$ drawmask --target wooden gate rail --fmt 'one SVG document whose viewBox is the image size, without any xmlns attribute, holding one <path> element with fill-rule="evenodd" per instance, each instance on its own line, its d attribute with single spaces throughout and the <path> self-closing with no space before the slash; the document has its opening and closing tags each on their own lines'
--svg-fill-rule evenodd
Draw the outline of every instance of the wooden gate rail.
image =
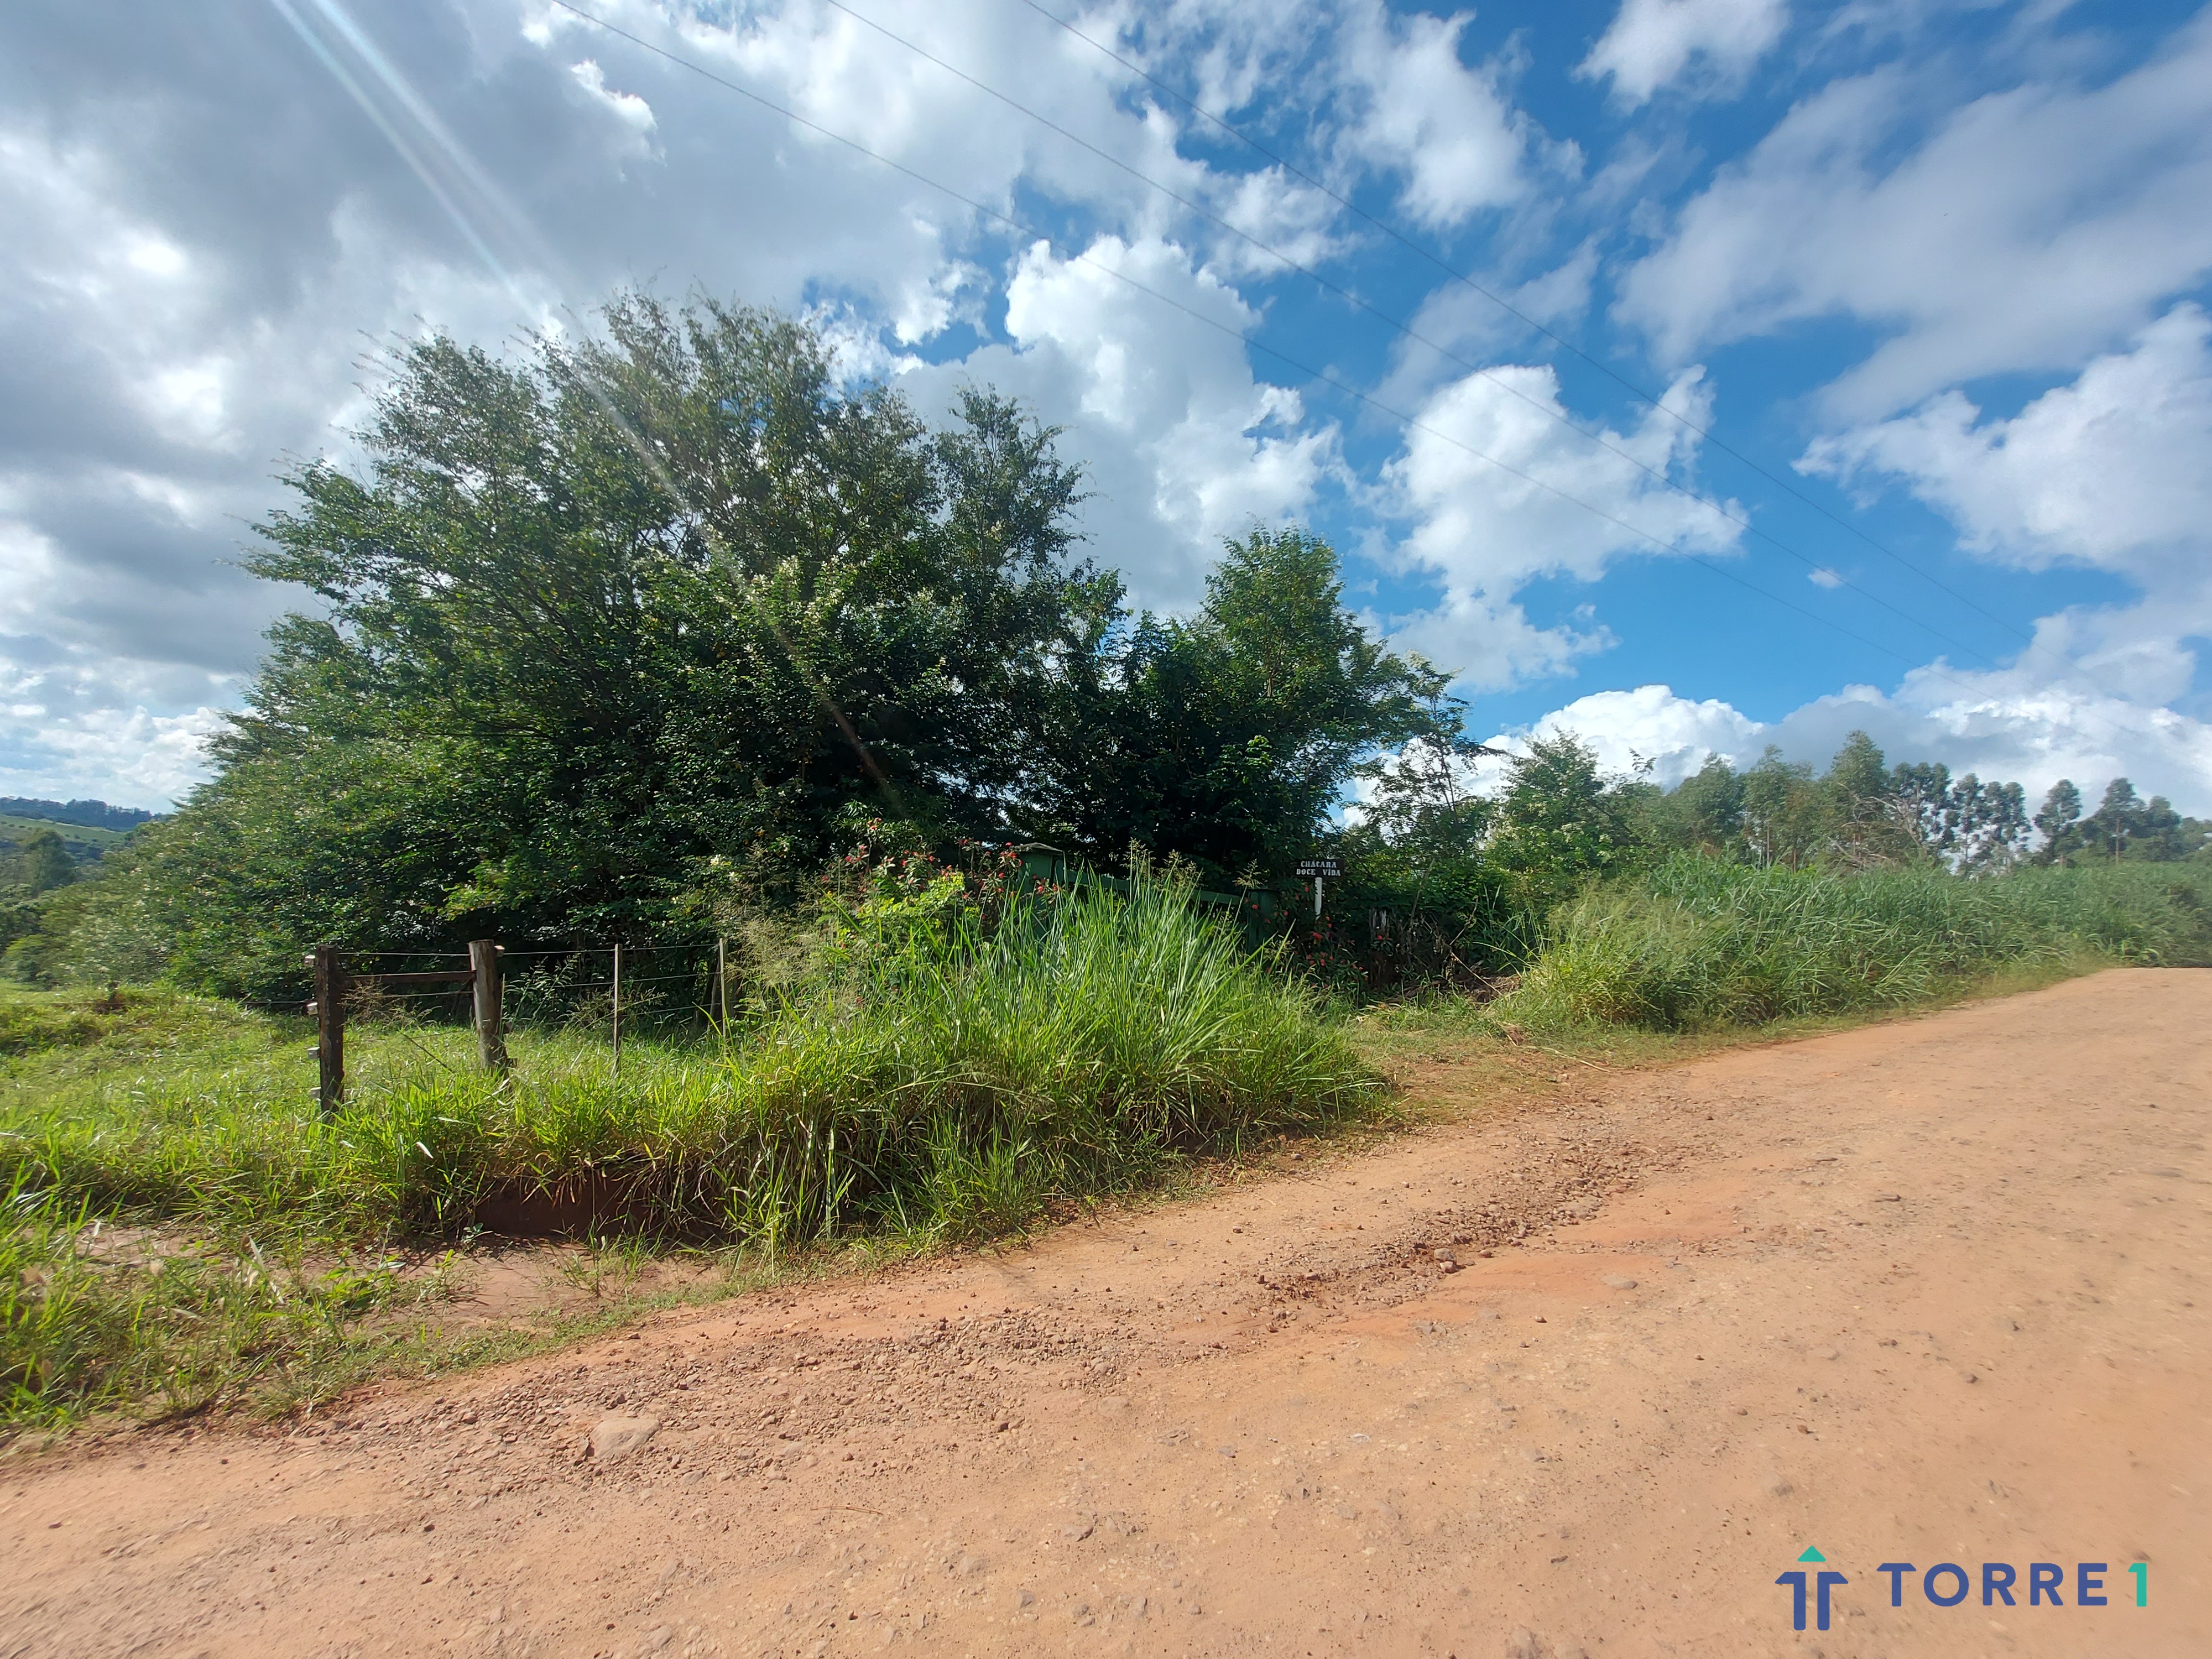
<svg viewBox="0 0 2212 1659">
<path fill-rule="evenodd" d="M 481 1062 L 487 1070 L 505 1071 L 508 1066 L 503 1029 L 503 988 L 499 960 L 501 947 L 492 940 L 475 940 L 469 945 L 470 969 L 356 975 L 347 972 L 343 950 L 334 945 L 319 945 L 303 962 L 313 970 L 314 996 L 307 1011 L 317 1018 L 318 1101 L 323 1116 L 334 1115 L 343 1101 L 345 1089 L 344 1033 L 347 994 L 353 986 L 390 988 L 470 984 L 473 989 L 472 1009 Z"/>
</svg>

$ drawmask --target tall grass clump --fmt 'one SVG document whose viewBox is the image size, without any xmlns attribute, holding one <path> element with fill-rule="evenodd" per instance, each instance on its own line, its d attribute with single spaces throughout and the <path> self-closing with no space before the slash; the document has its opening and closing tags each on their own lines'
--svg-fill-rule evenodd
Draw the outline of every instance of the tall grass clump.
<svg viewBox="0 0 2212 1659">
<path fill-rule="evenodd" d="M 463 1033 L 416 1030 L 368 1042 L 345 1109 L 327 1122 L 313 1111 L 303 1050 L 276 1070 L 251 1063 L 173 1077 L 157 1070 L 9 1102 L 0 1117 L 0 1177 L 96 1213 L 182 1217 L 217 1227 L 374 1242 L 397 1237 L 584 1227 L 668 1234 L 776 1250 L 842 1231 L 967 1235 L 1014 1226 L 1048 1202 L 1123 1186 L 1184 1155 L 1232 1151 L 1259 1135 L 1322 1125 L 1373 1099 L 1374 1080 L 1310 991 L 1254 957 L 1172 880 L 1146 880 L 1128 896 L 1088 896 L 1021 908 L 987 930 L 967 911 L 920 925 L 847 927 L 824 968 L 755 1018 L 702 1042 L 627 1045 L 617 1079 L 604 1045 L 574 1034 L 519 1035 L 515 1072 L 498 1079 L 468 1067 Z"/>
<path fill-rule="evenodd" d="M 392 1263 L 313 1270 L 270 1259 L 251 1246 L 240 1252 L 185 1250 L 165 1254 L 103 1254 L 103 1224 L 83 1202 L 70 1208 L 58 1192 L 29 1188 L 20 1173 L 0 1200 L 0 1426 L 22 1428 L 63 1424 L 88 1411 L 156 1400 L 166 1414 L 198 1410 L 255 1384 L 269 1398 L 312 1397 L 350 1345 L 348 1325 L 393 1303 L 401 1289 Z"/>
<path fill-rule="evenodd" d="M 1497 1017 L 1534 1024 L 1620 1024 L 1674 1030 L 1749 1024 L 1778 1018 L 1912 1005 L 1964 980 L 2005 967 L 2089 957 L 2149 964 L 2193 965 L 2212 962 L 2212 870 L 2147 864 L 2081 868 L 2030 868 L 1973 879 L 1923 866 L 1848 873 L 1736 865 L 1683 854 L 1638 880 L 1592 890 L 1554 916 L 1545 945 Z"/>
</svg>

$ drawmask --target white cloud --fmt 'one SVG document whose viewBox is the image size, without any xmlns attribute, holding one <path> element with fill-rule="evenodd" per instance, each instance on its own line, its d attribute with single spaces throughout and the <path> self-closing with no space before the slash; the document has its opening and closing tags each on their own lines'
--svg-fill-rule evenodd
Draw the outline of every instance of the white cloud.
<svg viewBox="0 0 2212 1659">
<path fill-rule="evenodd" d="M 29 703 L 30 715 L 15 711 L 0 720 L 0 793 L 60 799 L 93 798 L 159 811 L 169 809 L 208 775 L 204 745 L 224 724 L 222 710 L 205 705 L 175 714 L 153 714 L 143 705 L 56 719 L 40 705 Z"/>
<path fill-rule="evenodd" d="M 1359 170 L 1375 169 L 1401 179 L 1401 209 L 1434 226 L 1457 226 L 1476 213 L 1528 199 L 1531 156 L 1549 168 L 1571 170 L 1580 161 L 1573 145 L 1549 143 L 1512 102 L 1509 82 L 1520 66 L 1515 46 L 1470 64 L 1471 9 L 1443 18 L 1375 0 L 1283 0 L 1256 6 L 1242 0 L 1104 0 L 1076 21 L 1083 32 L 1176 84 L 1191 87 L 1196 103 L 1211 114 L 1278 135 L 1277 146 L 1308 150 L 1307 170 L 1326 173 L 1338 189 L 1356 188 Z M 1129 93 L 1182 124 L 1186 117 L 1133 77 L 1124 77 Z M 1063 35 L 1056 44 L 1088 68 L 1104 61 Z M 1200 121 L 1184 130 L 1209 146 L 1219 135 Z M 1334 210 L 1311 203 L 1299 211 L 1331 220 Z"/>
<path fill-rule="evenodd" d="M 73 798 L 91 797 L 158 810 L 165 808 L 206 776 L 203 745 L 223 724 L 220 705 L 235 688 L 222 677 L 175 671 L 116 674 L 109 665 L 82 653 L 28 670 L 0 662 L 0 794 Z"/>
<path fill-rule="evenodd" d="M 1299 394 L 1255 379 L 1239 337 L 1257 318 L 1234 290 L 1171 243 L 1101 238 L 1079 258 L 1063 258 L 1041 243 L 1023 252 L 1006 286 L 1006 328 L 1013 344 L 985 348 L 957 363 L 909 369 L 899 384 L 928 416 L 939 412 L 957 381 L 972 379 L 1021 396 L 1046 422 L 1068 428 L 1067 453 L 1087 465 L 1093 497 L 1081 511 L 1096 552 L 1124 567 L 1143 602 L 1170 606 L 1190 603 L 1222 538 L 1242 532 L 1255 518 L 1269 523 L 1303 514 L 1336 465 L 1334 427 L 1307 430 Z M 1167 306 L 1129 284 L 1133 282 L 1168 298 Z"/>
<path fill-rule="evenodd" d="M 1741 767 L 1774 743 L 1790 758 L 1824 765 L 1852 729 L 1866 729 L 1897 759 L 1942 760 L 1956 771 L 2022 782 L 2035 797 L 2065 775 L 2094 794 L 2116 775 L 2171 797 L 2185 811 L 2212 813 L 2212 726 L 2167 705 L 2190 696 L 2197 659 L 2184 641 L 2212 627 L 2212 319 L 2185 303 L 2142 330 L 2126 349 L 2094 359 L 2075 380 L 2034 398 L 2013 418 L 1986 421 L 1960 394 L 1946 393 L 1906 417 L 1869 424 L 1814 447 L 1805 466 L 1852 480 L 1895 477 L 1959 525 L 1965 544 L 1993 560 L 2033 569 L 2067 562 L 2124 575 L 2142 590 L 2137 603 L 2070 608 L 2039 620 L 2030 645 L 2008 666 L 1979 672 L 1939 661 L 1910 672 L 1893 691 L 1854 686 L 1764 723 L 1718 700 L 1689 701 L 1659 685 L 1578 698 L 1532 726 L 1536 732 L 1571 729 L 1595 744 L 1607 766 L 1626 771 L 1636 755 L 1653 760 L 1661 782 L 1678 781 L 1714 752 Z M 1424 532 L 1469 549 L 1493 543 L 1522 550 L 1540 544 L 1533 533 L 1483 535 L 1441 518 Z M 1531 567 L 1511 556 L 1461 580 L 1453 596 L 1510 589 Z M 1588 528 L 1587 555 L 1598 564 L 1616 554 Z M 1560 568 L 1586 575 L 1570 556 Z"/>
<path fill-rule="evenodd" d="M 1592 747 L 1606 770 L 1626 775 L 1649 762 L 1651 780 L 1669 787 L 1694 774 L 1715 754 L 1739 766 L 1756 759 L 1768 740 L 1761 726 L 1720 699 L 1695 701 L 1676 696 L 1665 685 L 1644 685 L 1632 690 L 1609 690 L 1581 697 L 1534 722 L 1526 732 L 1501 735 L 1500 746 L 1520 744 L 1528 737 L 1571 732 Z"/>
<path fill-rule="evenodd" d="M 1614 100 L 1632 106 L 1645 102 L 1662 88 L 1687 82 L 1691 89 L 1711 94 L 1736 90 L 1749 70 L 1780 38 L 1787 23 L 1787 0 L 1624 0 L 1619 14 L 1576 72 L 1583 78 L 1610 78 Z"/>
<path fill-rule="evenodd" d="M 1443 20 L 1420 13 L 1393 19 L 1378 6 L 1361 11 L 1359 26 L 1348 31 L 1337 73 L 1364 94 L 1364 115 L 1345 136 L 1345 149 L 1370 163 L 1405 175 L 1401 205 L 1425 224 L 1457 225 L 1476 211 L 1519 201 L 1528 187 L 1523 173 L 1524 125 L 1503 92 L 1498 66 L 1472 70 L 1461 60 L 1460 44 L 1473 14 Z"/>
<path fill-rule="evenodd" d="M 1444 596 L 1431 611 L 1401 623 L 1399 639 L 1462 676 L 1468 688 L 1493 688 L 1565 669 L 1576 657 L 1602 647 L 1612 637 L 1592 617 L 1571 625 L 1538 628 L 1514 597 L 1530 581 L 1550 575 L 1595 582 L 1620 556 L 1687 551 L 1720 554 L 1735 547 L 1740 526 L 1665 481 L 1686 475 L 1697 441 L 1686 424 L 1654 409 L 1626 433 L 1595 427 L 1596 441 L 1571 427 L 1549 366 L 1506 366 L 1450 382 L 1427 398 L 1400 455 L 1384 469 L 1385 495 L 1395 515 L 1413 524 L 1397 550 L 1401 561 L 1441 584 Z M 1683 374 L 1666 395 L 1666 405 L 1702 426 L 1709 413 L 1700 373 Z"/>
<path fill-rule="evenodd" d="M 1956 390 L 1946 392 L 1910 416 L 1865 426 L 1813 445 L 1801 467 L 1842 478 L 1892 475 L 1960 526 L 1966 546 L 1990 557 L 2032 569 L 2069 562 L 2151 579 L 2178 556 L 2197 568 L 2212 554 L 2212 319 L 2191 302 L 2181 305 L 2140 331 L 2128 350 L 2097 357 L 2071 383 L 2041 395 L 2011 419 L 1982 421 L 1981 411 Z"/>
<path fill-rule="evenodd" d="M 1216 252 L 1222 264 L 1233 273 L 1272 276 L 1283 273 L 1285 261 L 1314 268 L 1336 256 L 1346 245 L 1335 230 L 1339 205 L 1322 192 L 1291 178 L 1278 166 L 1225 179 L 1212 178 L 1211 211 L 1243 234 L 1218 236 Z"/>
<path fill-rule="evenodd" d="M 1798 106 L 1743 161 L 1732 163 L 1678 216 L 1670 239 L 1626 275 L 1618 315 L 1647 331 L 1664 356 L 1684 361 L 1714 346 L 1823 318 L 1849 318 L 1881 332 L 1884 341 L 1827 390 L 1830 412 L 1856 421 L 1886 416 L 1965 380 L 2000 372 L 2071 371 L 2212 269 L 2212 11 L 2179 28 L 2151 60 L 2100 87 L 2058 77 L 2026 82 L 1950 109 L 1946 72 L 1891 70 L 1831 83 Z"/>
<path fill-rule="evenodd" d="M 2009 419 L 1988 420 L 1957 391 L 1936 398 L 1910 416 L 1863 427 L 1813 447 L 1802 465 L 1852 481 L 1895 477 L 1959 526 L 1962 545 L 1992 562 L 2033 570 L 2065 563 L 2103 570 L 2127 580 L 2141 596 L 2130 604 L 2073 607 L 2039 620 L 2032 646 L 2002 674 L 1970 677 L 2014 704 L 2039 707 L 2055 697 L 2053 719 L 2076 707 L 2097 710 L 2089 721 L 2133 729 L 2148 718 L 2144 707 L 2189 696 L 2197 665 L 2188 639 L 2212 635 L 2212 320 L 2196 305 L 2185 303 L 2140 331 L 2128 349 L 2094 359 L 2074 381 L 2042 394 Z"/>
<path fill-rule="evenodd" d="M 570 71 L 576 82 L 593 103 L 608 112 L 634 136 L 635 144 L 630 153 L 641 157 L 653 155 L 652 137 L 658 123 L 649 102 L 638 95 L 610 88 L 599 64 L 586 58 L 572 65 Z"/>
</svg>

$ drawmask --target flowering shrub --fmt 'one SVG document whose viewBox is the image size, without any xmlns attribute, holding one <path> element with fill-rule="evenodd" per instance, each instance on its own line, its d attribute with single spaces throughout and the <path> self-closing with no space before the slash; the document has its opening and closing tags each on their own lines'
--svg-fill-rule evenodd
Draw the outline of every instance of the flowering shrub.
<svg viewBox="0 0 2212 1659">
<path fill-rule="evenodd" d="M 1026 881 L 1019 854 L 1006 848 L 982 848 L 966 840 L 957 844 L 974 866 L 964 871 L 923 849 L 878 850 L 886 827 L 880 818 L 866 821 L 866 839 L 842 857 L 823 877 L 823 905 L 836 960 L 848 963 L 917 951 L 933 959 L 989 936 L 1016 896 L 1051 899 L 1060 893 L 1056 884 Z"/>
<path fill-rule="evenodd" d="M 1321 919 L 1301 916 L 1281 939 L 1284 967 L 1300 974 L 1320 988 L 1356 998 L 1366 989 L 1370 975 L 1358 942 L 1335 915 L 1325 914 Z"/>
</svg>

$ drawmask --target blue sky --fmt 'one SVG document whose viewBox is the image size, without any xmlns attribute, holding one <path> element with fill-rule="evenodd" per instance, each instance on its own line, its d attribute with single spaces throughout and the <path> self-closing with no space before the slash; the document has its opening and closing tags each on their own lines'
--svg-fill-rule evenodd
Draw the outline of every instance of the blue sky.
<svg viewBox="0 0 2212 1659">
<path fill-rule="evenodd" d="M 2212 15 L 2185 6 L 1658 0 L 1433 10 L 1368 1 L 850 0 L 754 4 L 577 0 L 620 35 L 550 0 L 264 0 L 95 9 L 33 0 L 0 25 L 0 793 L 89 794 L 160 806 L 202 775 L 197 747 L 251 676 L 260 630 L 285 603 L 229 564 L 285 455 L 347 454 L 385 343 L 433 327 L 498 345 L 532 328 L 575 328 L 617 283 L 704 290 L 814 315 L 854 375 L 884 376 L 933 415 L 964 377 L 1022 395 L 1091 471 L 1088 548 L 1161 609 L 1192 603 L 1213 548 L 1253 520 L 1313 523 L 1345 552 L 1354 600 L 1399 641 L 1458 672 L 1484 735 L 1571 726 L 1616 764 L 1652 757 L 1665 777 L 1774 744 L 1814 761 L 1863 726 L 1893 752 L 2043 787 L 2067 774 L 2094 793 L 2114 773 L 2212 812 Z M 694 64 L 907 169 L 898 172 L 692 71 Z"/>
</svg>

